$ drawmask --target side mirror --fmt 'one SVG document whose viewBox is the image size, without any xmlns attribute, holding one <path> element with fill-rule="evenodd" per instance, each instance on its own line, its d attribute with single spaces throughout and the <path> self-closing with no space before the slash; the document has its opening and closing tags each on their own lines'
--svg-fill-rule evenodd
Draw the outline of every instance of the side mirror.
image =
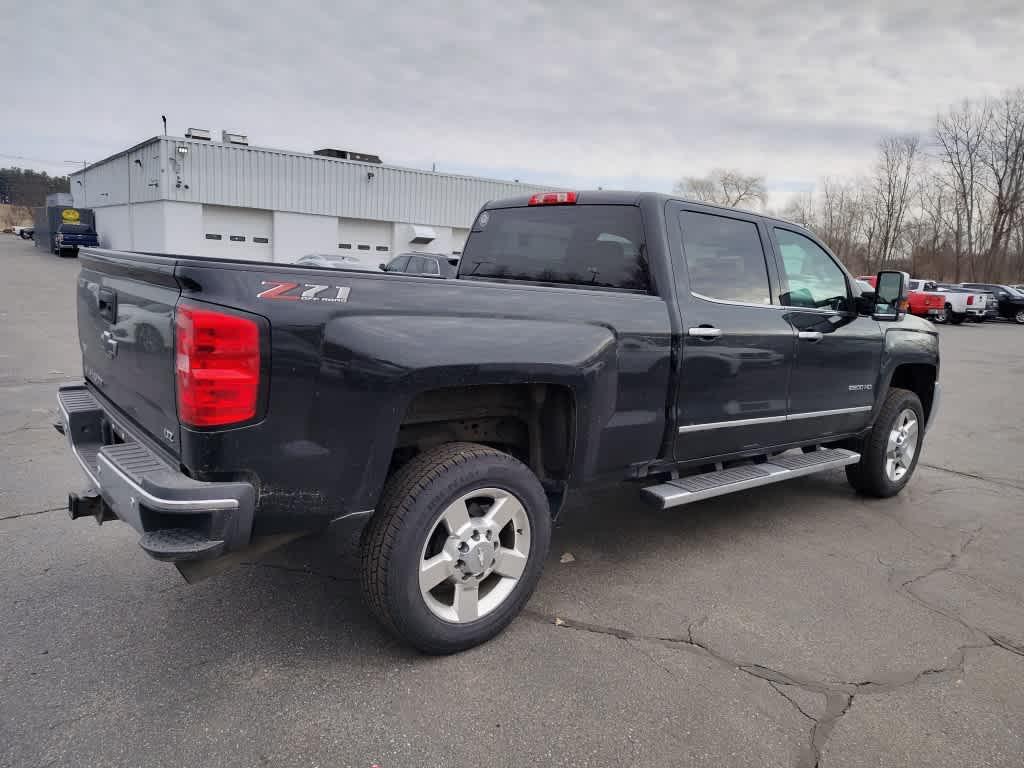
<svg viewBox="0 0 1024 768">
<path fill-rule="evenodd" d="M 873 315 L 875 320 L 899 320 L 905 312 L 907 297 L 907 286 L 909 282 L 909 276 L 906 272 L 894 271 L 880 271 L 876 277 L 876 288 L 875 295 L 876 303 Z"/>
<path fill-rule="evenodd" d="M 387 266 L 384 262 L 379 264 L 379 269 L 386 272 L 387 270 Z"/>
</svg>

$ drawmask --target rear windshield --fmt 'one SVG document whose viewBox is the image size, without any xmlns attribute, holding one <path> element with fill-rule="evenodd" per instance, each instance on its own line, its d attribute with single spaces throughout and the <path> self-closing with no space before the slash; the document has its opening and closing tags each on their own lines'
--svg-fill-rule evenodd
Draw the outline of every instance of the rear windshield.
<svg viewBox="0 0 1024 768">
<path fill-rule="evenodd" d="M 643 245 L 643 232 L 639 208 L 633 206 L 611 205 L 559 205 L 485 210 L 478 215 L 461 257 L 459 271 L 460 277 L 485 277 L 644 291 L 649 291 L 650 281 Z"/>
<path fill-rule="evenodd" d="M 65 234 L 85 234 L 90 233 L 93 231 L 90 226 L 82 224 L 72 224 L 64 223 L 59 226 L 59 232 Z"/>
</svg>

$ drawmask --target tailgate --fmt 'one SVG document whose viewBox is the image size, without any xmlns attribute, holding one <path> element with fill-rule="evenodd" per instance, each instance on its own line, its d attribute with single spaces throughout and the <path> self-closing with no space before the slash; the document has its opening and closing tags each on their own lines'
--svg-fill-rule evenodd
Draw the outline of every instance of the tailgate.
<svg viewBox="0 0 1024 768">
<path fill-rule="evenodd" d="M 85 378 L 117 409 L 177 457 L 179 438 L 175 391 L 173 329 L 173 314 L 180 290 L 174 275 L 173 259 L 132 254 L 107 255 L 101 252 L 85 251 L 80 256 L 81 270 L 78 278 L 77 303 L 79 337 Z"/>
</svg>

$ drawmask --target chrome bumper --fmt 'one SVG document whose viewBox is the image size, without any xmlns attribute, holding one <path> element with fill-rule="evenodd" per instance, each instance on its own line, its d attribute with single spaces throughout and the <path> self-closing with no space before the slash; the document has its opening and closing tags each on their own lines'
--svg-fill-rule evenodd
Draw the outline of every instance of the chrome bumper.
<svg viewBox="0 0 1024 768">
<path fill-rule="evenodd" d="M 115 421 L 85 386 L 66 386 L 59 389 L 58 400 L 63 429 L 73 454 L 101 500 L 97 516 L 98 521 L 115 517 L 129 524 L 141 535 L 140 546 L 154 558 L 174 561 L 204 559 L 246 546 L 250 541 L 256 494 L 253 485 L 243 482 L 202 482 L 192 479 L 150 450 L 119 421 L 118 430 L 128 435 L 128 441 L 116 444 L 103 444 L 104 421 L 111 423 Z M 69 511 L 75 516 L 75 503 L 69 499 Z"/>
</svg>

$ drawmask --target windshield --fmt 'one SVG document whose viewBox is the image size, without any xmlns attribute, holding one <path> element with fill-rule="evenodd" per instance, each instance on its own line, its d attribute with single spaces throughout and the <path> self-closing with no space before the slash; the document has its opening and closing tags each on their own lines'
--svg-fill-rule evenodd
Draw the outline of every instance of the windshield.
<svg viewBox="0 0 1024 768">
<path fill-rule="evenodd" d="M 460 260 L 459 277 L 487 277 L 646 291 L 650 287 L 647 266 L 643 253 L 643 235 L 640 212 L 637 207 L 625 205 L 560 205 L 484 210 L 477 218 Z"/>
</svg>

